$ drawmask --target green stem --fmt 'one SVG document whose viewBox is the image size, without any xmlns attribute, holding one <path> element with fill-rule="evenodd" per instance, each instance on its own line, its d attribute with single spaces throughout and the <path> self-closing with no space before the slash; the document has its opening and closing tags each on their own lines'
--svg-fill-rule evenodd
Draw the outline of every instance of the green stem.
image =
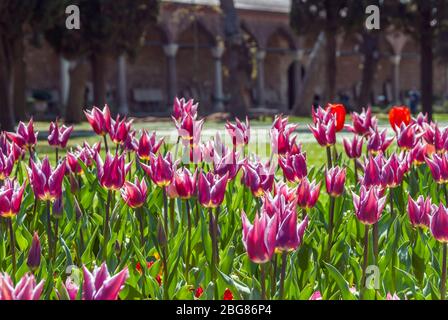
<svg viewBox="0 0 448 320">
<path fill-rule="evenodd" d="M 110 209 L 112 197 L 112 190 L 108 190 L 105 212 L 105 216 L 103 228 L 103 234 L 104 238 L 103 247 L 103 259 L 106 260 L 107 258 L 107 247 L 109 235 L 109 227 L 110 213 Z"/>
<path fill-rule="evenodd" d="M 58 236 L 59 230 L 59 218 L 56 218 L 55 221 L 55 226 L 54 224 L 55 232 L 53 254 L 54 259 L 56 259 L 57 255 Z"/>
<path fill-rule="evenodd" d="M 326 147 L 327 155 L 327 169 L 329 169 L 333 167 L 332 162 L 331 150 L 330 146 L 328 146 Z"/>
<path fill-rule="evenodd" d="M 443 243 L 442 246 L 443 246 L 442 271 L 440 288 L 441 294 L 441 300 L 445 300 L 446 294 L 446 286 L 447 266 L 447 243 Z"/>
<path fill-rule="evenodd" d="M 395 218 L 394 205 L 393 193 L 393 189 L 391 188 L 389 191 L 389 197 L 390 205 L 391 217 L 394 218 Z"/>
<path fill-rule="evenodd" d="M 286 271 L 287 261 L 287 256 L 288 252 L 287 251 L 283 251 L 282 254 L 282 264 L 281 269 L 280 284 L 280 288 L 279 299 L 282 300 L 284 295 L 284 283 Z"/>
<path fill-rule="evenodd" d="M 355 182 L 355 187 L 358 183 L 358 167 L 356 161 L 357 161 L 356 158 L 352 160 L 354 160 L 354 166 Z"/>
<path fill-rule="evenodd" d="M 51 214 L 50 212 L 51 208 L 51 204 L 50 200 L 47 200 L 46 203 L 46 216 L 47 224 L 46 222 L 47 232 L 48 250 L 50 260 L 53 261 L 53 250 L 52 243 L 51 224 Z"/>
<path fill-rule="evenodd" d="M 104 145 L 105 145 L 105 149 L 106 155 L 109 151 L 107 139 L 107 136 L 105 135 L 103 135 Z"/>
<path fill-rule="evenodd" d="M 444 193 L 445 197 L 445 205 L 448 206 L 448 198 L 447 185 L 445 184 L 443 184 Z"/>
<path fill-rule="evenodd" d="M 56 160 L 55 164 L 57 167 L 59 160 L 59 150 L 56 146 L 55 151 L 55 160 Z"/>
<path fill-rule="evenodd" d="M 372 238 L 373 244 L 373 249 L 375 261 L 376 264 L 378 264 L 379 246 L 378 247 L 379 235 L 379 229 L 378 222 L 373 225 L 373 231 L 372 229 L 373 236 L 372 234 L 373 240 Z"/>
<path fill-rule="evenodd" d="M 12 278 L 13 282 L 15 282 L 15 277 L 17 269 L 16 259 L 15 246 L 15 240 L 13 226 L 12 222 L 12 218 L 8 218 L 7 221 L 9 229 L 10 235 L 10 246 L 12 261 L 12 265 L 13 269 Z"/>
<path fill-rule="evenodd" d="M 261 280 L 261 300 L 266 300 L 266 291 L 265 282 L 266 278 L 265 265 L 264 263 L 262 264 L 260 264 Z"/>
<path fill-rule="evenodd" d="M 145 241 L 144 238 L 144 226 L 143 211 L 141 207 L 140 207 L 136 209 L 136 213 L 138 217 L 140 230 L 140 239 L 141 247 L 144 248 Z"/>
<path fill-rule="evenodd" d="M 191 245 L 191 231 L 192 227 L 191 218 L 190 207 L 189 198 L 185 200 L 186 205 L 187 225 L 187 242 L 188 240 L 186 259 L 186 278 L 188 284 L 189 277 L 190 265 Z"/>
<path fill-rule="evenodd" d="M 332 196 L 330 196 L 329 216 L 329 234 L 327 248 L 327 260 L 329 260 L 330 259 L 332 243 L 334 222 L 334 216 L 335 202 L 335 198 Z"/>
<path fill-rule="evenodd" d="M 368 261 L 368 256 L 369 230 L 369 225 L 365 225 L 364 245 L 364 251 L 362 271 L 362 275 L 360 293 L 361 300 L 363 299 L 363 295 L 366 285 L 366 272 Z"/>
<path fill-rule="evenodd" d="M 163 195 L 164 217 L 163 215 L 164 223 L 165 234 L 168 238 L 169 231 L 168 226 L 168 207 L 167 202 L 166 187 L 162 187 Z"/>
</svg>

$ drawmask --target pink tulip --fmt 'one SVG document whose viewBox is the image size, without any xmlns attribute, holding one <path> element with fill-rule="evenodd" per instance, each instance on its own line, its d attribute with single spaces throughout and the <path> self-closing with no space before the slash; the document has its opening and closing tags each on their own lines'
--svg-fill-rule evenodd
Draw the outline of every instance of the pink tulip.
<svg viewBox="0 0 448 320">
<path fill-rule="evenodd" d="M 25 274 L 20 280 L 15 287 L 9 275 L 5 273 L 2 274 L 0 274 L 0 300 L 39 300 L 41 296 L 43 290 L 44 280 L 37 284 L 33 274 Z"/>
<path fill-rule="evenodd" d="M 311 296 L 309 299 L 310 300 L 322 300 L 322 297 L 320 291 L 315 291 Z"/>
<path fill-rule="evenodd" d="M 270 131 L 271 143 L 271 152 L 279 155 L 283 155 L 291 151 L 293 144 L 293 140 L 291 140 L 290 136 L 296 129 L 298 125 L 292 124 L 288 124 L 288 117 L 283 118 L 281 114 L 280 116 L 276 116 Z"/>
<path fill-rule="evenodd" d="M 448 154 L 444 154 L 439 156 L 438 154 L 433 154 L 432 158 L 426 158 L 426 162 L 428 166 L 429 167 L 434 180 L 436 183 L 441 184 L 448 183 Z"/>
<path fill-rule="evenodd" d="M 213 160 L 214 175 L 215 174 L 222 176 L 228 173 L 228 179 L 233 180 L 237 174 L 242 165 L 242 161 L 238 161 L 239 156 L 239 152 L 229 151 L 219 156 L 215 149 Z"/>
<path fill-rule="evenodd" d="M 164 187 L 168 186 L 172 182 L 174 174 L 174 166 L 172 160 L 171 153 L 167 153 L 167 154 L 164 158 L 161 154 L 157 155 L 159 156 L 151 155 L 149 166 L 143 163 L 140 163 L 141 166 L 146 173 L 156 185 L 160 187 Z"/>
<path fill-rule="evenodd" d="M 111 119 L 111 124 L 109 132 L 109 135 L 112 141 L 116 144 L 124 144 L 124 143 L 127 139 L 131 131 L 131 128 L 133 120 L 126 121 L 126 118 L 120 119 L 120 115 L 117 115 L 117 116 L 116 120 Z"/>
<path fill-rule="evenodd" d="M 196 119 L 197 115 L 198 103 L 194 104 L 194 100 L 192 99 L 191 99 L 187 101 L 183 98 L 180 99 L 176 97 L 174 101 L 173 108 L 172 118 L 176 120 L 181 120 L 184 116 L 189 115 Z"/>
<path fill-rule="evenodd" d="M 390 293 L 387 293 L 386 300 L 400 300 L 400 299 L 396 293 L 395 292 L 392 296 Z"/>
<path fill-rule="evenodd" d="M 262 264 L 270 261 L 274 253 L 276 243 L 276 239 L 278 224 L 276 214 L 271 219 L 266 213 L 262 212 L 261 218 L 257 212 L 253 226 L 248 219 L 244 211 L 242 213 L 243 237 L 243 244 L 250 260 L 256 263 Z"/>
<path fill-rule="evenodd" d="M 343 144 L 345 151 L 347 155 L 350 159 L 355 159 L 360 158 L 362 154 L 363 140 L 362 138 L 359 138 L 356 134 L 351 141 L 345 138 L 343 140 Z"/>
<path fill-rule="evenodd" d="M 83 111 L 84 112 L 89 123 L 96 134 L 103 136 L 107 135 L 110 131 L 112 122 L 110 111 L 108 105 L 106 104 L 101 112 L 100 108 L 94 107 L 90 110 Z"/>
<path fill-rule="evenodd" d="M 4 180 L 10 176 L 14 166 L 15 161 L 13 152 L 8 155 L 4 154 L 2 150 L 0 150 L 0 180 Z"/>
<path fill-rule="evenodd" d="M 375 155 L 379 153 L 384 153 L 394 140 L 394 137 L 388 138 L 387 137 L 387 130 L 385 129 L 380 132 L 376 129 L 370 131 L 370 136 L 367 142 L 367 149 L 370 153 Z"/>
<path fill-rule="evenodd" d="M 386 197 L 381 197 L 381 192 L 378 187 L 374 187 L 367 189 L 363 186 L 361 186 L 360 192 L 359 196 L 352 192 L 353 198 L 353 202 L 355 210 L 355 213 L 360 222 L 367 225 L 372 225 L 378 222 L 380 218 L 386 202 Z"/>
<path fill-rule="evenodd" d="M 32 117 L 26 126 L 23 122 L 19 122 L 16 133 L 10 132 L 6 133 L 7 137 L 21 148 L 32 149 L 36 145 L 37 141 L 38 132 L 34 133 L 34 126 Z"/>
<path fill-rule="evenodd" d="M 321 184 L 320 183 L 316 185 L 316 182 L 314 181 L 310 183 L 308 178 L 303 178 L 299 183 L 297 189 L 297 203 L 301 208 L 306 209 L 310 209 L 314 207 L 319 197 Z"/>
<path fill-rule="evenodd" d="M 264 193 L 264 192 L 272 190 L 273 185 L 274 181 L 274 170 L 270 163 L 263 164 L 259 161 L 252 163 L 246 161 L 242 167 L 243 171 L 242 182 L 248 187 L 249 187 L 252 193 L 256 197 L 261 197 Z"/>
<path fill-rule="evenodd" d="M 187 114 L 179 120 L 174 119 L 175 125 L 178 131 L 178 136 L 181 137 L 184 143 L 193 144 L 198 144 L 199 142 L 202 129 L 205 120 L 196 120 L 191 114 Z"/>
<path fill-rule="evenodd" d="M 192 174 L 189 170 L 184 167 L 175 171 L 173 181 L 177 191 L 178 196 L 183 199 L 187 199 L 191 198 L 196 191 L 196 184 L 197 170 Z"/>
<path fill-rule="evenodd" d="M 364 175 L 361 180 L 361 184 L 366 187 L 369 188 L 373 186 L 383 186 L 382 173 L 382 169 L 385 162 L 384 155 L 381 153 L 374 157 L 370 155 L 364 166 Z"/>
<path fill-rule="evenodd" d="M 138 146 L 139 142 L 138 141 L 135 137 L 136 131 L 131 129 L 125 140 L 122 145 L 123 150 L 130 153 L 135 152 L 138 150 Z"/>
<path fill-rule="evenodd" d="M 426 159 L 426 157 L 428 154 L 428 145 L 425 144 L 421 142 L 418 142 L 410 152 L 409 157 L 409 163 L 416 166 L 420 165 L 425 163 Z"/>
<path fill-rule="evenodd" d="M 60 163 L 54 170 L 51 168 L 50 163 L 46 155 L 42 162 L 43 163 L 36 163 L 30 158 L 30 167 L 27 168 L 28 173 L 28 177 L 34 193 L 37 198 L 44 201 L 48 200 L 53 201 L 60 197 L 62 193 L 62 185 L 63 179 L 65 174 L 66 166 L 65 160 Z"/>
<path fill-rule="evenodd" d="M 403 122 L 400 127 L 396 127 L 397 143 L 397 144 L 401 149 L 406 150 L 410 150 L 414 148 L 421 136 L 417 134 L 416 130 L 416 126 L 413 124 L 405 125 Z"/>
<path fill-rule="evenodd" d="M 134 183 L 127 181 L 124 184 L 121 190 L 121 195 L 124 201 L 129 207 L 134 208 L 138 208 L 144 205 L 146 201 L 147 193 L 148 191 L 145 179 L 144 177 L 140 182 L 136 176 Z"/>
<path fill-rule="evenodd" d="M 248 117 L 246 117 L 246 121 L 247 122 L 243 123 L 237 118 L 235 119 L 236 123 L 237 124 L 232 124 L 231 122 L 227 122 L 225 126 L 226 129 L 230 136 L 231 136 L 233 145 L 236 147 L 242 145 L 246 145 L 249 143 L 250 135 L 250 126 L 249 122 Z"/>
<path fill-rule="evenodd" d="M 376 117 L 372 116 L 371 110 L 370 106 L 366 109 L 363 108 L 361 113 L 354 112 L 351 114 L 353 126 L 346 125 L 347 130 L 362 136 L 370 136 L 372 128 L 376 132 L 377 122 Z"/>
<path fill-rule="evenodd" d="M 273 193 L 275 196 L 280 195 L 284 197 L 287 202 L 294 202 L 296 198 L 297 188 L 291 188 L 285 183 L 281 181 L 279 182 L 274 184 Z"/>
<path fill-rule="evenodd" d="M 438 207 L 435 205 L 432 206 L 432 215 L 430 221 L 430 229 L 434 238 L 438 241 L 444 243 L 448 243 L 448 209 L 441 203 Z"/>
<path fill-rule="evenodd" d="M 300 153 L 292 155 L 288 153 L 284 156 L 279 156 L 279 164 L 283 171 L 283 173 L 286 179 L 291 182 L 298 182 L 302 180 L 307 175 L 306 154 L 304 151 L 304 153 Z"/>
<path fill-rule="evenodd" d="M 129 272 L 127 266 L 121 271 L 113 276 L 110 275 L 105 262 L 99 267 L 95 267 L 92 274 L 84 265 L 83 269 L 82 300 L 117 300 L 119 292 L 124 288 L 124 284 L 129 277 Z M 71 281 L 67 280 L 64 287 L 67 292 L 70 299 L 75 300 L 79 291 L 79 287 Z"/>
<path fill-rule="evenodd" d="M 51 122 L 50 125 L 49 129 L 48 142 L 50 146 L 57 147 L 64 149 L 66 146 L 71 134 L 73 130 L 73 126 L 68 127 L 64 125 L 61 127 L 58 126 L 58 122 L 57 121 L 55 122 Z"/>
<path fill-rule="evenodd" d="M 11 218 L 19 213 L 22 201 L 24 191 L 25 187 L 25 181 L 21 186 L 16 182 L 18 181 L 6 179 L 3 186 L 0 189 L 0 216 L 6 218 Z"/>
<path fill-rule="evenodd" d="M 156 154 L 160 148 L 163 142 L 163 138 L 157 141 L 156 140 L 156 134 L 154 131 L 150 137 L 149 133 L 145 130 L 143 130 L 142 133 L 140 140 L 138 141 L 138 145 L 137 154 L 141 160 L 149 160 L 150 158 L 151 153 Z"/>
<path fill-rule="evenodd" d="M 112 156 L 108 151 L 104 163 L 98 152 L 95 157 L 97 168 L 97 174 L 98 180 L 101 186 L 106 189 L 111 190 L 118 190 L 122 188 L 124 184 L 126 175 L 130 168 L 131 164 L 125 164 L 125 154 Z"/>
<path fill-rule="evenodd" d="M 430 226 L 430 221 L 431 213 L 432 209 L 431 198 L 429 197 L 425 200 L 423 196 L 418 197 L 417 201 L 413 200 L 409 194 L 408 197 L 408 204 L 407 208 L 411 224 L 415 227 L 419 227 L 424 228 Z"/>
<path fill-rule="evenodd" d="M 222 176 L 218 175 L 214 175 L 213 173 L 209 172 L 205 174 L 201 172 L 198 179 L 198 197 L 199 203 L 203 206 L 207 208 L 215 208 L 219 206 L 223 202 L 225 194 L 228 177 L 228 173 Z"/>
<path fill-rule="evenodd" d="M 346 168 L 342 169 L 338 166 L 336 166 L 327 171 L 326 176 L 326 186 L 328 194 L 329 194 L 333 197 L 337 197 L 341 195 L 343 193 L 344 189 L 344 185 L 346 177 Z"/>
<path fill-rule="evenodd" d="M 402 154 L 400 159 L 394 152 L 387 162 L 383 165 L 382 170 L 381 181 L 382 179 L 382 185 L 387 187 L 392 188 L 398 187 L 403 182 L 404 174 L 408 171 L 409 167 L 409 163 L 406 157 Z"/>
</svg>

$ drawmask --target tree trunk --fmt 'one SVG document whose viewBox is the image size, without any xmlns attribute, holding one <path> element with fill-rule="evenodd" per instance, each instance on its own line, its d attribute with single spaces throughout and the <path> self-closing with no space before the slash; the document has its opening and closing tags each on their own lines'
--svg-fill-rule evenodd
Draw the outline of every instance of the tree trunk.
<svg viewBox="0 0 448 320">
<path fill-rule="evenodd" d="M 82 111 L 84 106 L 85 99 L 85 85 L 87 77 L 87 71 L 88 71 L 86 63 L 83 61 L 77 61 L 74 66 L 70 68 L 70 81 L 69 92 L 65 116 L 65 121 L 68 123 L 78 123 L 85 119 Z"/>
<path fill-rule="evenodd" d="M 432 17 L 431 10 L 431 4 L 426 0 L 420 0 L 418 3 L 418 8 L 420 12 L 420 42 L 421 58 L 420 62 L 421 78 L 421 86 L 422 108 L 423 113 L 427 113 L 430 121 L 432 118 L 433 88 L 433 51 L 432 47 L 433 41 L 433 36 L 431 24 Z"/>
<path fill-rule="evenodd" d="M 14 72 L 13 99 L 14 111 L 15 119 L 21 121 L 26 120 L 26 65 L 24 59 L 24 47 L 23 38 L 21 37 L 16 40 L 14 46 Z"/>
<path fill-rule="evenodd" d="M 326 65 L 327 87 L 327 94 L 326 94 L 328 102 L 334 102 L 336 94 L 336 85 L 337 65 L 337 61 L 336 52 L 337 48 L 336 39 L 336 33 L 334 29 L 328 28 L 326 31 Z"/>
<path fill-rule="evenodd" d="M 361 51 L 363 55 L 364 59 L 362 75 L 360 94 L 357 98 L 355 109 L 359 111 L 363 108 L 369 105 L 372 88 L 374 81 L 375 74 L 376 74 L 379 56 L 378 47 L 378 36 L 379 35 L 367 32 L 364 32 L 361 47 Z"/>
<path fill-rule="evenodd" d="M 226 60 L 229 73 L 229 88 L 230 100 L 227 109 L 233 116 L 241 117 L 247 113 L 247 107 L 244 103 L 242 98 L 245 94 L 245 77 L 244 72 L 247 66 L 247 61 L 244 57 L 244 43 L 240 28 L 239 19 L 233 0 L 220 0 L 220 7 L 223 13 L 224 19 L 224 27 L 226 46 L 227 58 Z"/>
<path fill-rule="evenodd" d="M 106 82 L 105 78 L 106 74 L 106 55 L 99 53 L 94 53 L 91 57 L 91 61 L 92 79 L 93 85 L 94 105 L 98 107 L 102 108 L 106 102 Z"/>
<path fill-rule="evenodd" d="M 12 65 L 13 63 L 11 58 L 12 56 L 12 47 L 10 43 L 4 37 L 0 36 L 0 112 L 0 130 L 12 131 L 14 129 L 14 125 L 15 121 L 12 106 L 12 92 L 11 88 L 12 84 Z"/>
</svg>

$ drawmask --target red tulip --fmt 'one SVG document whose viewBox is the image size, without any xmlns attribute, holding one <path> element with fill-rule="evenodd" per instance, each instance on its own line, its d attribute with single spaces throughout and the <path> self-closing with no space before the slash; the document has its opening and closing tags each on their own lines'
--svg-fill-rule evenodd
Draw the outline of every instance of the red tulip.
<svg viewBox="0 0 448 320">
<path fill-rule="evenodd" d="M 57 120 L 56 122 L 51 122 L 50 125 L 48 138 L 48 142 L 50 146 L 52 146 L 61 148 L 65 148 L 72 132 L 74 128 L 72 127 L 74 126 L 66 127 L 64 124 L 63 126 L 59 128 Z"/>
<path fill-rule="evenodd" d="M 149 160 L 150 158 L 151 153 L 156 154 L 161 146 L 163 142 L 163 138 L 157 141 L 156 140 L 156 134 L 154 131 L 150 137 L 149 133 L 145 130 L 143 130 L 142 133 L 140 140 L 138 141 L 138 145 L 137 154 L 141 160 Z"/>
<path fill-rule="evenodd" d="M 60 197 L 62 193 L 62 184 L 65 173 L 66 167 L 65 160 L 60 163 L 54 170 L 51 168 L 50 163 L 47 156 L 46 156 L 41 163 L 35 163 L 31 158 L 30 163 L 30 167 L 27 168 L 29 180 L 33 190 L 35 196 L 41 200 L 46 201 L 48 200 L 53 201 Z"/>
<path fill-rule="evenodd" d="M 146 173 L 157 186 L 161 187 L 165 187 L 171 184 L 174 174 L 174 166 L 172 160 L 171 153 L 167 153 L 167 154 L 164 158 L 160 153 L 158 156 L 152 155 L 150 159 L 150 164 L 149 166 L 143 163 L 140 163 L 141 167 L 143 168 Z"/>
<path fill-rule="evenodd" d="M 129 207 L 133 208 L 137 208 L 141 207 L 145 203 L 147 195 L 147 191 L 148 191 L 145 179 L 144 177 L 140 182 L 136 176 L 134 183 L 127 181 L 124 184 L 121 190 L 121 195 L 124 201 Z"/>
<path fill-rule="evenodd" d="M 23 122 L 19 122 L 18 128 L 16 133 L 11 132 L 7 132 L 6 134 L 10 140 L 17 144 L 21 148 L 31 149 L 36 145 L 37 141 L 38 132 L 34 133 L 34 127 L 33 120 L 32 117 L 26 126 Z"/>
<path fill-rule="evenodd" d="M 203 289 L 200 285 L 195 291 L 195 295 L 194 293 L 195 298 L 199 299 L 202 295 L 203 293 Z"/>
<path fill-rule="evenodd" d="M 124 184 L 126 175 L 130 168 L 131 164 L 125 164 L 125 154 L 112 156 L 108 151 L 104 163 L 98 152 L 95 157 L 97 166 L 97 174 L 98 180 L 101 186 L 109 190 L 119 190 Z"/>
<path fill-rule="evenodd" d="M 6 218 L 11 218 L 19 213 L 22 201 L 22 199 L 25 187 L 25 182 L 20 186 L 15 180 L 11 180 L 7 179 L 4 184 L 0 189 L 0 216 Z"/>
<path fill-rule="evenodd" d="M 107 135 L 111 129 L 111 125 L 112 121 L 110 111 L 108 105 L 106 104 L 101 112 L 100 108 L 94 107 L 90 110 L 83 111 L 84 112 L 89 123 L 96 134 L 103 136 Z"/>
<path fill-rule="evenodd" d="M 337 132 L 341 131 L 344 127 L 345 120 L 346 114 L 346 110 L 343 104 L 329 104 L 331 103 L 327 104 L 326 111 L 328 111 L 335 116 L 336 122 L 336 130 Z"/>
<path fill-rule="evenodd" d="M 196 184 L 197 170 L 192 174 L 189 170 L 184 167 L 177 170 L 174 174 L 173 182 L 176 188 L 178 196 L 183 199 L 188 199 L 192 197 L 196 190 Z"/>
<path fill-rule="evenodd" d="M 224 292 L 223 300 L 233 300 L 233 295 L 230 289 L 226 288 Z"/>
<path fill-rule="evenodd" d="M 411 120 L 411 113 L 408 107 L 404 106 L 393 106 L 389 112 L 389 121 L 391 126 L 394 130 L 398 127 L 399 127 L 403 124 L 407 126 L 408 125 L 410 124 Z"/>
<path fill-rule="evenodd" d="M 201 205 L 207 208 L 215 208 L 219 206 L 223 202 L 225 194 L 228 178 L 228 173 L 222 176 L 218 175 L 214 175 L 213 173 L 209 172 L 205 174 L 201 172 L 198 179 L 198 200 Z"/>
</svg>

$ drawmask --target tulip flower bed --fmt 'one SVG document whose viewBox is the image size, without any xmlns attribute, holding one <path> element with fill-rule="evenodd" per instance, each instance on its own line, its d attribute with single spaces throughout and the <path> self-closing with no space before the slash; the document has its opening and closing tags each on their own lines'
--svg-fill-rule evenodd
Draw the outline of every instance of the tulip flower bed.
<svg viewBox="0 0 448 320">
<path fill-rule="evenodd" d="M 128 299 L 381 299 L 445 299 L 448 231 L 448 192 L 448 132 L 421 115 L 413 119 L 406 107 L 393 107 L 389 115 L 392 135 L 380 129 L 370 109 L 351 114 L 351 123 L 347 123 L 344 105 L 331 105 L 313 111 L 313 122 L 308 127 L 326 164 L 311 166 L 309 157 L 302 147 L 296 124 L 289 122 L 287 117 L 277 116 L 268 132 L 261 135 L 266 141 L 254 147 L 255 134 L 248 121 L 229 122 L 211 138 L 202 134 L 203 121 L 197 114 L 198 104 L 176 98 L 172 113 L 175 142 L 144 130 L 134 131 L 132 121 L 120 117 L 112 118 L 108 106 L 101 110 L 95 107 L 85 113 L 90 126 L 97 136 L 95 143 L 84 142 L 73 148 L 66 148 L 73 128 L 51 123 L 48 138 L 52 160 L 37 151 L 37 135 L 32 122 L 19 124 L 16 132 L 3 132 L 0 139 L 0 238 L 0 300 L 63 299 L 105 300 Z M 337 135 L 346 130 L 351 136 L 337 144 Z"/>
</svg>

